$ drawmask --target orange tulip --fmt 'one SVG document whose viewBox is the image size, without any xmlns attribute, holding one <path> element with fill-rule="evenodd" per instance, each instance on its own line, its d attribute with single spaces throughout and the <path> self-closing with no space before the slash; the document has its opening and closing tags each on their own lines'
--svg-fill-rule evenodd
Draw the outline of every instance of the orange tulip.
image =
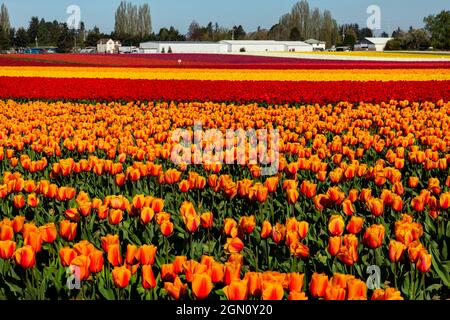
<svg viewBox="0 0 450 320">
<path fill-rule="evenodd" d="M 164 264 L 162 265 L 161 266 L 161 270 L 160 275 L 161 273 L 161 279 L 163 279 L 165 281 L 174 281 L 177 276 L 177 275 L 174 270 L 174 264 Z"/>
<path fill-rule="evenodd" d="M 90 262 L 89 268 L 90 272 L 95 273 L 101 272 L 103 268 L 104 261 L 103 252 L 99 250 L 95 249 L 95 250 L 91 252 L 89 256 Z"/>
<path fill-rule="evenodd" d="M 242 264 L 226 262 L 228 263 L 225 263 L 224 276 L 224 281 L 223 281 L 225 285 L 229 285 L 233 280 L 239 280 L 240 278 L 241 265 Z"/>
<path fill-rule="evenodd" d="M 14 254 L 15 261 L 18 266 L 19 264 L 22 268 L 26 269 L 29 269 L 34 267 L 36 262 L 36 256 L 34 251 L 32 247 L 30 246 L 24 246 L 21 248 L 16 250 Z"/>
<path fill-rule="evenodd" d="M 334 287 L 340 287 L 344 289 L 347 289 L 347 281 L 354 278 L 354 276 L 346 275 L 347 274 L 334 273 L 333 276 L 330 281 L 330 285 Z"/>
<path fill-rule="evenodd" d="M 184 220 L 186 221 L 184 221 L 186 225 L 186 230 L 191 233 L 195 233 L 200 225 L 201 223 L 201 221 L 200 216 L 196 215 L 188 215 Z"/>
<path fill-rule="evenodd" d="M 139 260 L 142 265 L 152 265 L 154 264 L 156 255 L 157 249 L 158 248 L 153 245 L 144 245 L 139 248 L 138 253 Z"/>
<path fill-rule="evenodd" d="M 383 214 L 384 210 L 384 205 L 382 200 L 377 198 L 372 198 L 368 201 L 368 205 L 369 209 L 374 216 L 377 217 L 381 216 Z"/>
<path fill-rule="evenodd" d="M 308 181 L 303 181 L 301 187 L 300 187 L 302 194 L 308 198 L 309 199 L 311 199 L 316 196 L 317 192 L 317 185 L 312 183 Z"/>
<path fill-rule="evenodd" d="M 294 291 L 300 292 L 303 290 L 304 280 L 304 274 L 296 273 L 292 273 L 288 274 L 288 287 L 291 292 Z"/>
<path fill-rule="evenodd" d="M 348 199 L 346 200 L 344 200 L 342 204 L 343 211 L 346 215 L 350 216 L 353 215 L 356 211 L 354 206 L 350 200 Z"/>
<path fill-rule="evenodd" d="M 129 283 L 131 276 L 131 271 L 124 266 L 120 267 L 115 267 L 112 272 L 113 281 L 114 281 L 116 287 L 121 288 L 126 288 L 129 284 Z"/>
<path fill-rule="evenodd" d="M 117 186 L 124 186 L 126 181 L 126 177 L 125 174 L 121 173 L 119 173 L 115 175 L 115 182 Z"/>
<path fill-rule="evenodd" d="M 67 220 L 64 220 L 60 222 L 60 228 L 59 232 L 60 236 L 64 238 L 69 241 L 73 241 L 75 238 L 76 237 L 77 223 L 73 223 Z"/>
<path fill-rule="evenodd" d="M 353 203 L 355 203 L 358 198 L 359 192 L 358 190 L 354 189 L 353 189 L 349 191 L 348 199 Z"/>
<path fill-rule="evenodd" d="M 13 200 L 14 206 L 16 209 L 20 209 L 24 207 L 25 205 L 25 201 L 23 195 L 19 194 L 21 195 L 15 195 Z"/>
<path fill-rule="evenodd" d="M 298 235 L 299 235 L 301 239 L 305 239 L 308 233 L 309 228 L 309 224 L 308 223 L 304 221 L 300 221 L 299 223 L 298 221 Z"/>
<path fill-rule="evenodd" d="M 391 240 L 389 246 L 389 258 L 391 262 L 395 263 L 400 261 L 406 248 L 406 247 L 403 243 L 393 240 Z"/>
<path fill-rule="evenodd" d="M 289 295 L 288 300 L 293 301 L 298 301 L 309 300 L 304 292 L 300 292 L 292 291 Z"/>
<path fill-rule="evenodd" d="M 95 249 L 95 247 L 90 242 L 86 240 L 82 240 L 74 245 L 73 248 L 76 251 L 78 255 L 82 255 L 89 256 Z"/>
<path fill-rule="evenodd" d="M 15 216 L 12 222 L 12 226 L 15 233 L 17 233 L 21 232 L 25 221 L 25 217 L 23 216 Z"/>
<path fill-rule="evenodd" d="M 212 283 L 211 278 L 208 274 L 202 273 L 204 274 L 194 274 L 192 282 L 192 291 L 195 297 L 200 300 L 207 298 L 213 288 L 213 284 Z"/>
<path fill-rule="evenodd" d="M 336 256 L 340 251 L 342 242 L 342 238 L 339 236 L 337 237 L 330 237 L 329 239 L 328 250 L 331 256 Z"/>
<path fill-rule="evenodd" d="M 210 268 L 211 272 L 211 279 L 213 283 L 218 283 L 223 282 L 224 274 L 224 265 L 220 263 L 216 262 L 213 262 Z"/>
<path fill-rule="evenodd" d="M 352 217 L 347 225 L 346 230 L 350 233 L 356 235 L 360 233 L 362 229 L 364 221 L 364 219 L 360 217 L 352 216 Z"/>
<path fill-rule="evenodd" d="M 241 239 L 237 238 L 228 238 L 224 248 L 227 253 L 231 254 L 235 253 L 239 253 L 243 250 L 244 246 L 244 244 Z"/>
<path fill-rule="evenodd" d="M 368 247 L 374 249 L 378 248 L 382 246 L 385 234 L 385 228 L 381 225 L 372 225 L 371 227 L 367 228 L 363 238 L 363 243 Z"/>
<path fill-rule="evenodd" d="M 367 300 L 367 288 L 366 283 L 358 279 L 352 279 L 347 282 L 347 299 L 350 300 Z"/>
<path fill-rule="evenodd" d="M 42 237 L 40 233 L 38 232 L 31 232 L 29 233 L 28 233 L 24 240 L 24 245 L 27 246 L 31 246 L 36 253 L 40 252 L 41 251 L 42 241 Z"/>
<path fill-rule="evenodd" d="M 113 244 L 111 245 L 110 245 L 107 253 L 107 257 L 110 264 L 115 267 L 122 265 L 122 258 L 119 244 Z"/>
<path fill-rule="evenodd" d="M 264 186 L 260 185 L 257 189 L 256 192 L 256 199 L 257 199 L 259 203 L 263 203 L 267 200 L 268 196 L 268 188 Z"/>
<path fill-rule="evenodd" d="M 14 252 L 16 248 L 16 243 L 13 241 L 8 240 L 4 241 L 0 241 L 0 258 L 3 259 L 11 259 L 14 254 Z"/>
<path fill-rule="evenodd" d="M 36 194 L 33 193 L 28 195 L 27 202 L 28 206 L 33 207 L 37 207 L 39 204 L 39 199 L 36 195 Z"/>
<path fill-rule="evenodd" d="M 275 243 L 278 244 L 285 239 L 286 231 L 286 227 L 283 225 L 279 223 L 276 223 L 275 227 L 272 230 L 272 238 Z"/>
<path fill-rule="evenodd" d="M 346 296 L 346 290 L 338 286 L 329 286 L 326 290 L 325 296 L 325 300 L 330 300 L 334 301 L 339 300 L 345 300 Z"/>
<path fill-rule="evenodd" d="M 358 256 L 357 249 L 356 247 L 345 243 L 345 239 L 344 241 L 344 246 L 341 246 L 341 248 L 337 256 L 340 261 L 349 266 L 353 266 L 358 260 Z"/>
<path fill-rule="evenodd" d="M 322 274 L 314 273 L 311 279 L 310 286 L 309 291 L 310 289 L 310 292 L 313 297 L 317 298 L 321 297 L 321 298 L 325 297 L 326 291 L 329 285 L 329 281 L 328 277 L 324 274 Z"/>
<path fill-rule="evenodd" d="M 13 240 L 14 238 L 14 229 L 10 225 L 2 224 L 0 227 L 0 241 Z"/>
<path fill-rule="evenodd" d="M 255 216 L 251 216 L 249 217 L 245 216 L 240 218 L 239 225 L 240 229 L 246 234 L 251 234 L 254 230 L 256 223 L 256 218 Z"/>
<path fill-rule="evenodd" d="M 234 219 L 230 218 L 226 218 L 224 222 L 224 233 L 229 236 L 230 235 L 231 235 L 233 229 L 237 227 L 237 223 Z"/>
<path fill-rule="evenodd" d="M 133 265 L 137 263 L 138 257 L 138 250 L 137 246 L 128 244 L 127 247 L 126 255 L 126 259 L 125 260 L 128 265 Z"/>
<path fill-rule="evenodd" d="M 291 205 L 296 203 L 299 197 L 299 192 L 295 189 L 288 189 L 287 191 L 286 189 L 287 199 L 289 204 L 291 204 Z"/>
<path fill-rule="evenodd" d="M 332 215 L 329 221 L 328 228 L 329 234 L 332 236 L 342 236 L 342 235 L 344 231 L 345 224 L 344 220 L 341 216 L 337 215 Z"/>
<path fill-rule="evenodd" d="M 261 238 L 265 239 L 267 238 L 271 235 L 272 231 L 272 226 L 269 221 L 264 221 L 262 226 L 261 237 Z"/>
<path fill-rule="evenodd" d="M 279 178 L 277 177 L 270 177 L 266 179 L 265 184 L 265 185 L 270 193 L 276 192 L 277 187 L 279 180 Z"/>
<path fill-rule="evenodd" d="M 40 233 L 42 237 L 42 241 L 46 243 L 52 243 L 56 240 L 57 236 L 57 231 L 56 227 L 54 223 L 49 223 L 45 225 L 40 227 L 39 228 L 39 233 Z"/>
<path fill-rule="evenodd" d="M 440 197 L 439 204 L 441 209 L 444 210 L 445 210 L 449 209 L 450 205 L 450 192 L 445 192 L 447 193 L 442 193 Z"/>
<path fill-rule="evenodd" d="M 411 204 L 412 208 L 416 211 L 419 212 L 423 212 L 425 207 L 426 202 L 424 197 L 420 195 L 412 199 Z"/>
<path fill-rule="evenodd" d="M 262 282 L 261 275 L 260 273 L 252 272 L 247 272 L 244 277 L 244 280 L 246 280 L 248 285 L 248 293 L 254 297 L 259 297 L 262 293 Z"/>
<path fill-rule="evenodd" d="M 89 271 L 90 265 L 90 261 L 89 257 L 85 256 L 76 256 L 72 261 L 70 265 L 70 272 L 75 273 L 78 268 L 79 272 L 80 280 L 83 281 L 88 279 L 90 275 L 90 269 Z"/>
<path fill-rule="evenodd" d="M 206 212 L 202 214 L 200 218 L 202 227 L 206 229 L 212 228 L 214 223 L 214 218 L 212 212 Z"/>
<path fill-rule="evenodd" d="M 380 289 L 376 289 L 373 294 L 371 300 L 404 300 L 401 296 L 401 292 L 393 288 L 387 288 L 386 290 Z"/>
<path fill-rule="evenodd" d="M 310 252 L 309 248 L 305 245 L 299 242 L 295 242 L 290 245 L 290 250 L 291 254 L 298 258 L 304 258 L 308 257 Z"/>
<path fill-rule="evenodd" d="M 184 265 L 187 261 L 187 257 L 185 256 L 176 256 L 173 264 L 174 266 L 174 271 L 176 274 L 180 274 L 184 272 Z"/>
<path fill-rule="evenodd" d="M 432 262 L 432 258 L 431 254 L 423 253 L 419 256 L 419 258 L 416 265 L 418 270 L 423 273 L 427 273 L 430 270 Z"/>
<path fill-rule="evenodd" d="M 102 247 L 105 252 L 108 252 L 110 246 L 115 244 L 119 245 L 119 236 L 117 235 L 108 235 L 106 236 L 101 238 L 101 243 Z"/>
<path fill-rule="evenodd" d="M 122 210 L 118 209 L 114 210 L 110 210 L 109 213 L 108 218 L 108 222 L 113 225 L 118 225 L 123 219 L 123 214 Z"/>
<path fill-rule="evenodd" d="M 71 263 L 73 259 L 74 259 L 78 256 L 76 252 L 76 251 L 71 248 L 67 247 L 63 248 L 61 248 L 59 252 L 61 263 L 64 267 L 66 267 L 70 266 Z"/>
<path fill-rule="evenodd" d="M 223 291 L 228 300 L 236 300 L 240 301 L 247 300 L 248 294 L 248 292 L 247 281 L 242 280 L 238 280 L 236 281 L 232 281 L 231 284 L 223 288 Z"/>
<path fill-rule="evenodd" d="M 162 199 L 156 198 L 158 199 L 154 199 L 151 204 L 151 207 L 156 214 L 162 212 L 162 211 L 164 208 L 164 200 Z"/>
<path fill-rule="evenodd" d="M 144 265 L 142 268 L 142 285 L 144 289 L 151 289 L 156 287 L 156 282 L 154 274 L 151 266 L 149 265 Z"/>
<path fill-rule="evenodd" d="M 153 209 L 149 207 L 143 207 L 141 210 L 140 219 L 142 223 L 143 224 L 147 224 L 152 221 L 153 217 L 154 217 L 155 213 Z"/>
<path fill-rule="evenodd" d="M 274 301 L 278 300 L 282 300 L 284 296 L 284 292 L 282 284 L 279 283 L 265 282 L 263 284 L 262 296 L 262 300 Z"/>
<path fill-rule="evenodd" d="M 190 187 L 189 181 L 185 180 L 184 180 L 179 183 L 179 190 L 183 193 L 185 193 L 189 191 Z"/>
<path fill-rule="evenodd" d="M 416 263 L 421 255 L 426 252 L 426 250 L 420 242 L 416 241 L 412 242 L 408 245 L 408 255 L 411 263 Z"/>
<path fill-rule="evenodd" d="M 169 213 L 163 212 L 159 212 L 161 213 L 157 213 L 155 217 L 156 223 L 161 226 L 164 222 L 170 222 L 171 216 Z"/>
<path fill-rule="evenodd" d="M 78 211 L 78 209 L 74 208 L 70 208 L 72 209 L 67 209 L 65 212 L 65 216 L 68 220 L 76 222 L 80 220 L 80 215 Z"/>
<path fill-rule="evenodd" d="M 174 300 L 179 300 L 182 295 L 183 297 L 187 289 L 187 285 L 182 283 L 179 277 L 177 277 L 173 283 L 167 282 L 164 283 L 164 288 Z"/>
<path fill-rule="evenodd" d="M 161 233 L 164 235 L 162 236 L 168 237 L 173 233 L 174 227 L 173 223 L 169 221 L 165 221 L 160 225 Z"/>
</svg>

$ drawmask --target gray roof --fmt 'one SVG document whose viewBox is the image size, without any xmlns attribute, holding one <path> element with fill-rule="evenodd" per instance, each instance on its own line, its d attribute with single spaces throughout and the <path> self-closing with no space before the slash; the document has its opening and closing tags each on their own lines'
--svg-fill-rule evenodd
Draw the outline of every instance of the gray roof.
<svg viewBox="0 0 450 320">
<path fill-rule="evenodd" d="M 372 43 L 376 45 L 386 45 L 388 41 L 393 40 L 393 38 L 389 38 L 373 37 L 366 37 L 365 39 Z"/>
<path fill-rule="evenodd" d="M 218 42 L 208 41 L 147 41 L 140 44 L 218 44 Z"/>
<path fill-rule="evenodd" d="M 326 44 L 326 42 L 314 39 L 309 39 L 305 41 L 306 43 L 311 44 Z"/>
</svg>

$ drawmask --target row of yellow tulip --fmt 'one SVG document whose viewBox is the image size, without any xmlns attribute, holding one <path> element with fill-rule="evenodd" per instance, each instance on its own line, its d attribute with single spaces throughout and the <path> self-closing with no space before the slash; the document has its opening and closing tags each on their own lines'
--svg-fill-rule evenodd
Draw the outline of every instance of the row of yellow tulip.
<svg viewBox="0 0 450 320">
<path fill-rule="evenodd" d="M 160 80 L 215 80 L 238 81 L 411 81 L 450 80 L 450 69 L 356 69 L 352 70 L 332 69 L 310 70 L 293 69 L 289 70 L 275 70 L 255 69 L 251 70 L 225 69 L 175 69 L 131 68 L 63 67 L 19 67 L 1 67 L 0 76 L 9 77 L 34 77 L 57 78 L 98 78 L 121 79 Z"/>
</svg>

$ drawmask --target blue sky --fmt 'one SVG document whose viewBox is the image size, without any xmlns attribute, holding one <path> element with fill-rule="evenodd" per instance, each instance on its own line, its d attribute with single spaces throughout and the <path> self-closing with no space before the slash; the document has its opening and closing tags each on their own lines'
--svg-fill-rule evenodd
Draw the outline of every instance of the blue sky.
<svg viewBox="0 0 450 320">
<path fill-rule="evenodd" d="M 225 27 L 229 27 L 235 24 L 242 24 L 247 31 L 254 31 L 258 26 L 269 28 L 278 21 L 279 17 L 290 10 L 297 0 L 131 0 L 135 3 L 149 3 L 152 11 L 153 29 L 158 31 L 161 27 L 173 25 L 183 33 L 185 33 L 191 21 L 195 19 L 202 24 L 206 24 L 210 21 L 217 22 Z M 398 26 L 407 29 L 410 25 L 421 28 L 424 15 L 437 13 L 444 9 L 450 10 L 450 1 L 444 0 L 309 0 L 310 6 L 322 9 L 329 9 L 338 23 L 355 22 L 365 26 L 368 16 L 366 12 L 368 6 L 374 4 L 381 8 L 382 29 L 391 32 Z M 14 27 L 27 26 L 31 16 L 35 15 L 50 20 L 66 21 L 68 17 L 66 10 L 69 5 L 75 4 L 81 8 L 81 18 L 89 29 L 95 25 L 99 26 L 102 31 L 108 33 L 114 29 L 114 13 L 121 0 L 0 0 L 6 4 L 10 13 L 11 23 Z"/>
</svg>

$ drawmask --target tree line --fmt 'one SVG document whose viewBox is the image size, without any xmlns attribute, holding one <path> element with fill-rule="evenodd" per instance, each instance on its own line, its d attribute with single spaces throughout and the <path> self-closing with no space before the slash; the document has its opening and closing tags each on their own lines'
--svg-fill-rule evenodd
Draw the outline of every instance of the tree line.
<svg viewBox="0 0 450 320">
<path fill-rule="evenodd" d="M 190 24 L 187 34 L 182 34 L 175 27 L 161 28 L 158 32 L 154 32 L 152 28 L 151 10 L 148 4 L 138 6 L 126 1 L 122 1 L 116 10 L 114 31 L 108 34 L 102 33 L 97 26 L 87 31 L 82 21 L 77 30 L 71 29 L 64 23 L 32 17 L 27 28 L 21 27 L 17 29 L 11 28 L 8 10 L 5 4 L 0 5 L 0 50 L 6 50 L 12 47 L 17 48 L 22 48 L 38 46 L 56 46 L 60 52 L 70 52 L 75 47 L 84 47 L 95 46 L 100 38 L 112 38 L 120 41 L 125 45 L 133 45 L 138 46 L 140 42 L 151 41 L 219 41 L 227 39 L 244 40 L 282 40 L 303 41 L 311 38 L 327 42 L 327 47 L 343 45 L 353 47 L 358 40 L 373 36 L 372 29 L 362 28 L 357 24 L 347 24 L 339 25 L 333 17 L 331 11 L 310 7 L 308 0 L 301 0 L 292 7 L 291 11 L 281 16 L 278 22 L 269 29 L 258 27 L 256 31 L 247 32 L 242 25 L 236 25 L 230 28 L 223 27 L 216 22 L 209 22 L 205 27 L 194 21 Z M 393 40 L 389 42 L 386 49 L 393 50 L 417 50 L 431 46 L 436 49 L 450 50 L 450 11 L 442 11 L 441 13 L 424 18 L 425 27 L 421 29 L 415 29 L 411 27 L 408 31 L 398 29 L 392 33 Z M 387 33 L 383 32 L 382 37 L 389 37 Z"/>
</svg>

